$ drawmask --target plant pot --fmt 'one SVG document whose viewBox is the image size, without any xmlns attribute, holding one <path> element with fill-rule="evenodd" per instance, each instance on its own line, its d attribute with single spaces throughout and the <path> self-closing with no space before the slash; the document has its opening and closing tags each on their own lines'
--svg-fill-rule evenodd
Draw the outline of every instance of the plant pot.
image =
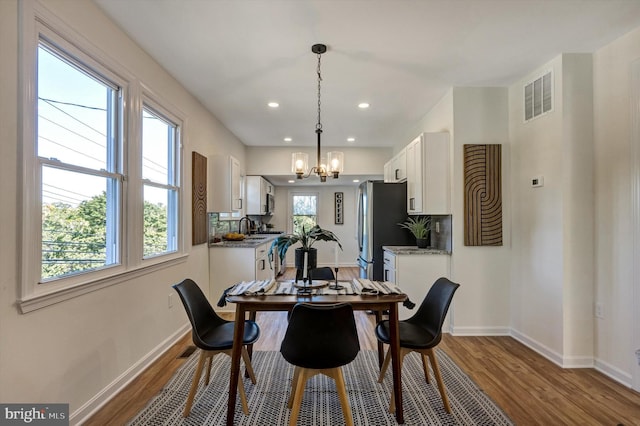
<svg viewBox="0 0 640 426">
<path fill-rule="evenodd" d="M 302 271 L 304 262 L 304 256 L 305 250 L 302 248 L 295 248 L 295 265 L 296 269 Z M 307 268 L 310 269 L 316 268 L 317 264 L 317 248 L 310 248 L 308 251 Z"/>
<path fill-rule="evenodd" d="M 427 248 L 429 244 L 429 240 L 428 238 L 425 238 L 421 239 L 416 239 L 417 247 L 420 248 Z"/>
</svg>

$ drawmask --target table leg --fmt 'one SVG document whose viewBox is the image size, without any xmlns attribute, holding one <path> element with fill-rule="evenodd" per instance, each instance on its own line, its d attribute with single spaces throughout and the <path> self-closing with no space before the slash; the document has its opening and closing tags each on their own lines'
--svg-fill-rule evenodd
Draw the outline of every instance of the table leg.
<svg viewBox="0 0 640 426">
<path fill-rule="evenodd" d="M 249 345 L 247 345 L 247 350 L 249 357 L 250 360 L 252 360 L 253 344 Z M 249 311 L 249 320 L 255 322 L 256 318 L 256 311 Z M 245 367 L 245 371 L 244 375 L 246 379 L 250 377 L 247 369 Z"/>
<path fill-rule="evenodd" d="M 245 311 L 241 304 L 237 304 L 236 307 L 236 311 L 233 342 L 232 353 L 228 403 L 227 414 L 227 426 L 233 426 L 238 383 L 240 379 L 239 375 L 240 371 L 240 362 L 242 347 L 242 342 L 244 333 L 245 317 Z"/>
<path fill-rule="evenodd" d="M 390 349 L 392 357 L 393 385 L 393 389 L 396 406 L 395 411 L 397 423 L 402 424 L 404 423 L 401 376 L 400 353 L 400 347 L 398 315 L 398 308 L 397 303 L 392 303 L 389 310 L 390 345 Z"/>
<path fill-rule="evenodd" d="M 378 339 L 377 346 L 378 354 L 379 368 L 381 368 L 384 360 L 384 350 L 383 343 L 379 340 Z M 374 310 L 376 325 L 382 320 L 382 311 L 376 310 L 375 312 Z"/>
</svg>

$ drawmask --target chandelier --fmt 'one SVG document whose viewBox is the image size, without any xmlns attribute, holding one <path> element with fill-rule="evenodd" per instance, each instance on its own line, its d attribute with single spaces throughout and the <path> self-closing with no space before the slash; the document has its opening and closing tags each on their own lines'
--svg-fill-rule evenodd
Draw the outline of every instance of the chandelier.
<svg viewBox="0 0 640 426">
<path fill-rule="evenodd" d="M 316 165 L 308 170 L 308 154 L 303 152 L 297 152 L 292 154 L 292 170 L 296 175 L 298 179 L 308 178 L 313 173 L 318 175 L 321 182 L 326 182 L 327 175 L 331 174 L 334 179 L 339 177 L 339 173 L 343 171 L 343 152 L 327 152 L 326 163 L 321 156 L 321 136 L 322 132 L 321 113 L 321 55 L 327 51 L 327 46 L 323 44 L 316 44 L 311 47 L 311 51 L 317 55 L 317 77 L 318 81 L 317 88 L 317 121 L 315 131 L 317 138 L 317 152 Z"/>
</svg>

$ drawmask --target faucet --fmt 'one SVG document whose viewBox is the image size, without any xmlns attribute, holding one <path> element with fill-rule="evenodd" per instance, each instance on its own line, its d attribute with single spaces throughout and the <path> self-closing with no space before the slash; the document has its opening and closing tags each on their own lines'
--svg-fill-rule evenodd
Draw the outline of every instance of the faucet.
<svg viewBox="0 0 640 426">
<path fill-rule="evenodd" d="M 246 228 L 247 234 L 250 234 L 251 228 L 251 223 L 252 223 L 251 219 L 247 216 L 241 218 L 238 223 L 238 233 L 242 233 L 242 223 L 245 219 L 247 221 Z"/>
</svg>

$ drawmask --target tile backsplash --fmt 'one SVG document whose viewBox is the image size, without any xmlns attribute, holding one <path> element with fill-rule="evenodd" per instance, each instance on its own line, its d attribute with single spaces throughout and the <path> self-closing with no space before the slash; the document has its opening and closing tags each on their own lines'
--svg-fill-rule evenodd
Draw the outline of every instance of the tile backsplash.
<svg viewBox="0 0 640 426">
<path fill-rule="evenodd" d="M 431 230 L 430 235 L 432 248 L 451 252 L 452 248 L 452 215 L 431 215 Z"/>
</svg>

